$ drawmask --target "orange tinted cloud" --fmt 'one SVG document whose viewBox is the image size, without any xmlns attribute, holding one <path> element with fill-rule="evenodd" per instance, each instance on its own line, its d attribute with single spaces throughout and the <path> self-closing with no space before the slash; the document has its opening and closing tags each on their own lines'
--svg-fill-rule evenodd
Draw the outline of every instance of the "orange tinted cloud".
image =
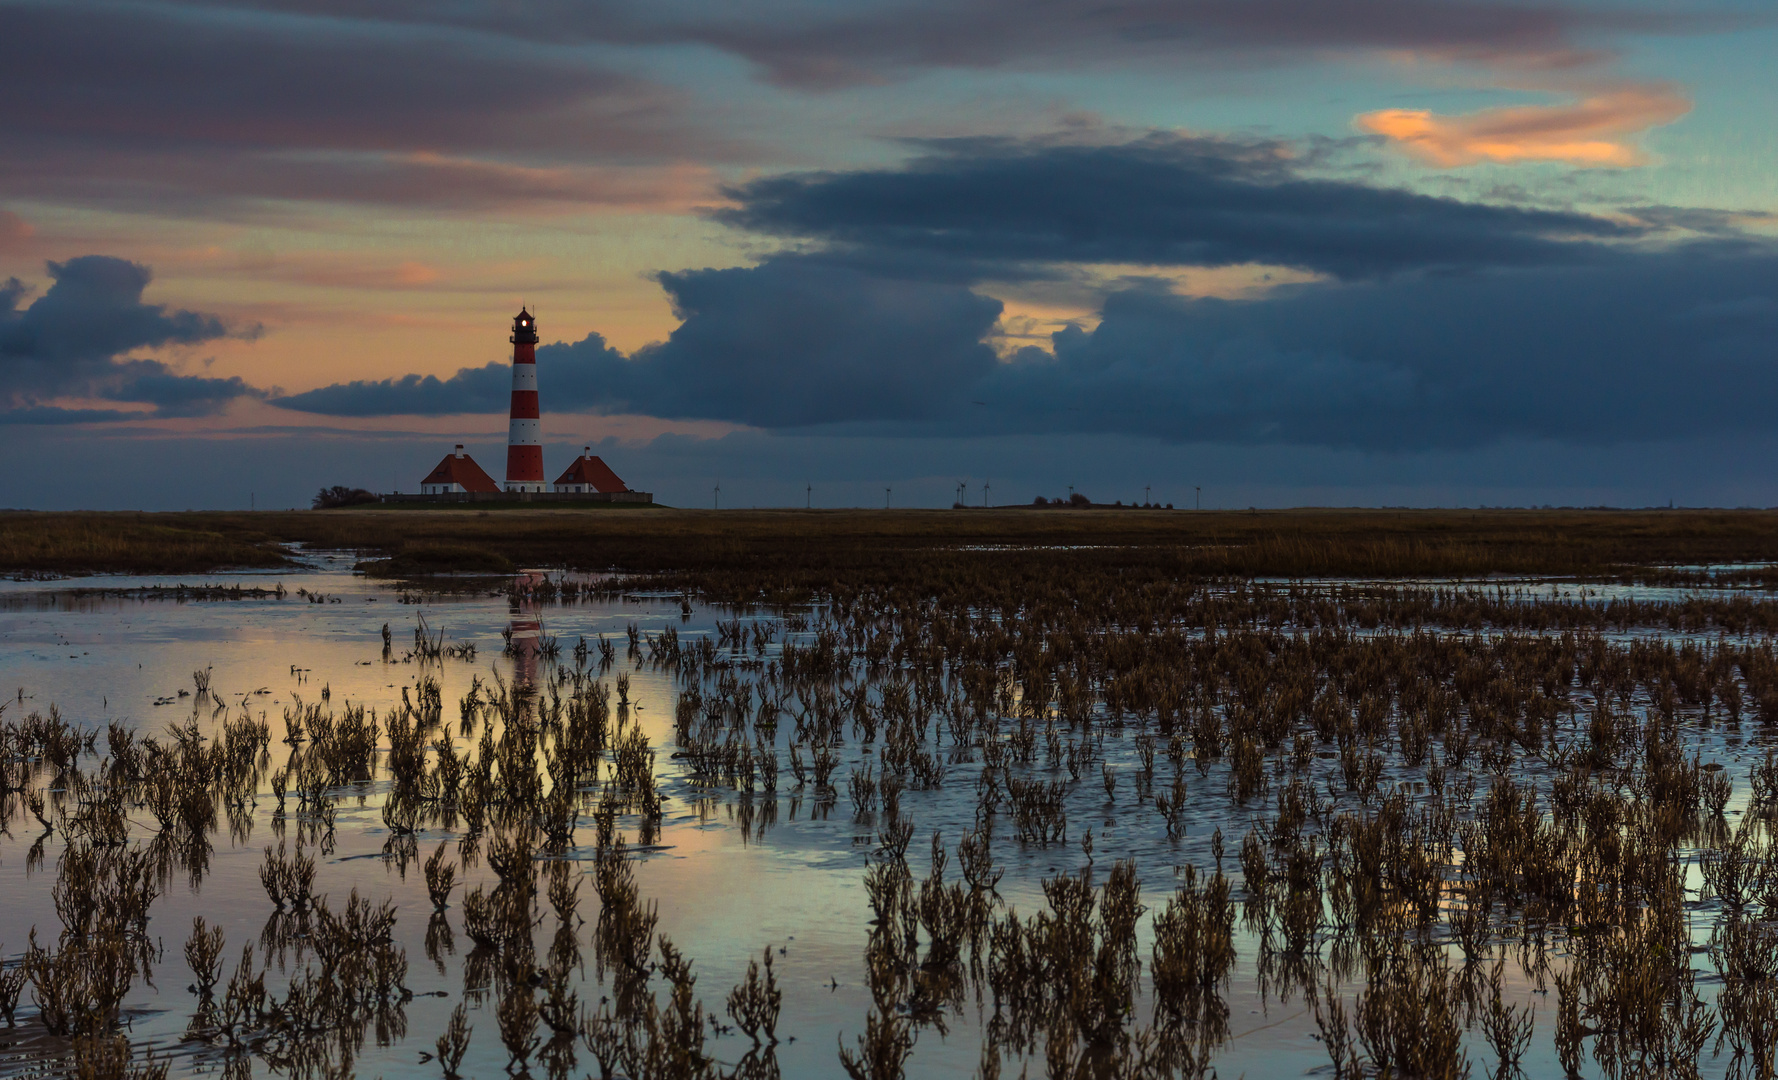
<svg viewBox="0 0 1778 1080">
<path fill-rule="evenodd" d="M 414 260 L 396 261 L 355 259 L 332 253 L 308 253 L 261 259 L 241 259 L 240 270 L 258 278 L 324 288 L 342 288 L 358 290 L 402 290 L 426 288 L 442 281 L 444 274 L 432 265 Z"/>
<path fill-rule="evenodd" d="M 16 214 L 5 210 L 0 210 L 0 252 L 23 251 L 27 245 L 27 241 L 35 234 L 33 227 Z"/>
<path fill-rule="evenodd" d="M 1647 161 L 1636 139 L 1645 130 L 1673 122 L 1691 111 L 1691 101 L 1676 88 L 1665 83 L 1615 87 L 1566 104 L 1494 108 L 1459 116 L 1442 116 L 1427 110 L 1391 109 L 1362 114 L 1355 122 L 1363 129 L 1389 138 L 1400 149 L 1432 165 L 1449 169 L 1488 161 L 1508 164 L 1531 161 L 1555 161 L 1583 167 L 1626 167 Z"/>
</svg>

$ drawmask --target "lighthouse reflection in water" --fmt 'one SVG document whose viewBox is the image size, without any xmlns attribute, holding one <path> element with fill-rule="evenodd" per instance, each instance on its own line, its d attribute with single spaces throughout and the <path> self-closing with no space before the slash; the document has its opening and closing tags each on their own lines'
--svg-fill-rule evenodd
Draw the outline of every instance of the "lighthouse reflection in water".
<svg viewBox="0 0 1778 1080">
<path fill-rule="evenodd" d="M 506 636 L 509 655 L 513 658 L 515 689 L 522 691 L 534 690 L 541 647 L 542 627 L 535 594 L 535 588 L 546 580 L 544 571 L 524 570 L 519 573 L 509 595 L 509 623 Z"/>
</svg>

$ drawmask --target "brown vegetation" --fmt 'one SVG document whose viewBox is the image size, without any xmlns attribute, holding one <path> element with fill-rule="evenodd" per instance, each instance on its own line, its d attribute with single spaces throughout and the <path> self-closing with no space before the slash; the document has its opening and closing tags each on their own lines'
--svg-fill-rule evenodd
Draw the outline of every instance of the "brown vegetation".
<svg viewBox="0 0 1778 1080">
<path fill-rule="evenodd" d="M 1022 574 L 1111 565 L 1154 575 L 1385 577 L 1517 573 L 1612 576 L 1628 568 L 1769 560 L 1778 554 L 1778 511 L 1425 511 L 1309 510 L 1232 512 L 1006 511 L 664 511 L 614 515 L 578 509 L 401 510 L 377 507 L 314 512 L 150 514 L 11 513 L 0 517 L 0 571 L 95 571 L 188 572 L 230 565 L 274 565 L 280 557 L 271 540 L 360 551 L 394 574 L 419 574 L 455 570 L 495 572 L 517 565 L 681 575 L 693 591 L 713 576 L 745 570 L 753 587 L 772 594 L 823 592 L 840 582 L 855 587 L 915 577 L 936 581 L 994 564 Z"/>
<path fill-rule="evenodd" d="M 227 567 L 274 567 L 289 564 L 288 555 L 262 530 L 191 514 L 81 513 L 32 513 L 0 512 L 0 573 L 77 574 L 95 572 L 121 572 L 145 574 L 199 573 Z"/>
</svg>

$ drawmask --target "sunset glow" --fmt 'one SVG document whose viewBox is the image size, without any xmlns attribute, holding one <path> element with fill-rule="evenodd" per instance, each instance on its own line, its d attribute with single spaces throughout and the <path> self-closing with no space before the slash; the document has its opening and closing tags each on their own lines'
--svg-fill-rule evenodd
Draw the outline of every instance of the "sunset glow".
<svg viewBox="0 0 1778 1080">
<path fill-rule="evenodd" d="M 1644 164 L 1649 160 L 1640 139 L 1648 130 L 1675 122 L 1692 110 L 1692 103 L 1669 87 L 1631 87 L 1588 97 L 1567 105 L 1498 108 L 1459 116 L 1438 116 L 1428 110 L 1390 109 L 1363 114 L 1356 120 L 1360 129 L 1384 136 L 1404 151 L 1434 166 L 1450 169 L 1486 161 L 1507 164 L 1537 161 L 1557 162 L 1578 167 L 1627 167 Z"/>
<path fill-rule="evenodd" d="M 0 83 L 34 106 L 0 118 L 0 330 L 0 439 L 21 454 L 58 444 L 130 446 L 138 431 L 183 432 L 192 456 L 227 431 L 293 441 L 207 490 L 311 485 L 289 467 L 305 432 L 375 431 L 414 463 L 433 460 L 452 428 L 499 427 L 487 366 L 509 359 L 503 324 L 522 303 L 537 312 L 544 433 L 621 442 L 668 501 L 744 474 L 757 502 L 792 498 L 808 457 L 832 463 L 846 491 L 880 490 L 874 468 L 925 476 L 932 457 L 976 458 L 983 473 L 1025 437 L 1085 461 L 1155 460 L 1182 485 L 1199 460 L 1226 460 L 1255 500 L 1342 454 L 1341 491 L 1404 491 L 1406 454 L 1463 489 L 1449 455 L 1486 458 L 1505 484 L 1553 495 L 1625 409 L 1671 407 L 1672 393 L 1600 405 L 1596 422 L 1546 415 L 1514 360 L 1435 347 L 1416 328 L 1428 292 L 1467 279 L 1467 296 L 1438 296 L 1450 320 L 1516 307 L 1543 325 L 1529 340 L 1579 342 L 1530 366 L 1586 383 L 1594 370 L 1635 368 L 1627 386 L 1660 387 L 1674 376 L 1657 327 L 1681 326 L 1726 373 L 1767 370 L 1742 358 L 1778 210 L 1761 109 L 1773 32 L 1760 25 L 1569 3 L 1185 4 L 1145 15 L 1121 6 L 1026 10 L 975 0 L 942 11 L 886 0 L 829 8 L 631 10 L 609 20 L 559 8 L 371 7 L 186 2 L 122 8 L 0 0 Z M 1756 283 L 1720 315 L 1648 311 L 1651 329 L 1606 357 L 1598 334 L 1562 322 L 1632 280 L 1666 305 L 1710 292 L 1716 279 Z M 0 501 L 61 501 L 71 485 L 43 479 Z M 1705 438 L 1724 418 L 1701 405 L 1673 438 Z M 1378 321 L 1359 334 L 1338 313 L 1364 308 Z M 1542 471 L 1546 442 L 1575 467 Z M 385 488 L 417 464 L 375 473 Z M 1152 402 L 1133 425 L 1124 399 Z"/>
</svg>

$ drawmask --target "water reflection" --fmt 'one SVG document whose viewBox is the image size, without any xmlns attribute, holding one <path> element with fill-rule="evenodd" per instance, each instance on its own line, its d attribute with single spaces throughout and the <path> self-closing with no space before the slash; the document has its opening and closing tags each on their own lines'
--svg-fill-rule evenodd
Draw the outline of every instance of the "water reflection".
<svg viewBox="0 0 1778 1080">
<path fill-rule="evenodd" d="M 543 628 L 536 593 L 538 588 L 549 581 L 548 573 L 538 570 L 526 570 L 520 572 L 509 594 L 509 622 L 505 635 L 507 654 L 514 662 L 514 689 L 527 692 L 536 690 L 537 685 L 538 665 L 543 644 Z"/>
<path fill-rule="evenodd" d="M 291 1069 L 437 1076 L 438 1065 L 412 1066 L 457 1006 L 476 1032 L 463 1075 L 574 1074 L 574 1006 L 584 1006 L 586 1048 L 603 1072 L 625 1029 L 695 1018 L 698 1002 L 727 1075 L 833 1075 L 836 1033 L 850 1049 L 874 1006 L 881 1048 L 919 1036 L 919 1074 L 967 1076 L 977 1065 L 970 1036 L 940 1041 L 946 1025 L 984 1035 L 994 1055 L 1064 1044 L 1052 1015 L 1059 1002 L 1093 1002 L 1107 1039 L 1142 1001 L 1126 994 L 1136 925 L 1089 912 L 1178 911 L 1163 958 L 1201 954 L 1202 928 L 1229 925 L 1239 978 L 1218 985 L 1213 964 L 1175 964 L 1177 1025 L 1146 1034 L 1177 1059 L 1282 1075 L 1325 1060 L 1303 1011 L 1322 986 L 1394 964 L 1405 982 L 1448 974 L 1410 951 L 1364 952 L 1443 921 L 1435 947 L 1478 964 L 1448 972 L 1466 1002 L 1483 996 L 1482 962 L 1519 940 L 1533 957 L 1548 954 L 1537 923 L 1512 928 L 1396 872 L 1389 900 L 1358 888 L 1379 875 L 1357 866 L 1325 902 L 1371 913 L 1363 936 L 1331 937 L 1323 921 L 1320 848 L 1306 842 L 1343 807 L 1370 807 L 1340 828 L 1357 837 L 1400 800 L 1441 797 L 1467 777 L 1466 808 L 1505 778 L 1546 777 L 1550 763 L 1509 746 L 1444 719 L 1431 735 L 1356 696 L 1310 714 L 1333 735 L 1260 745 L 1251 734 L 1274 715 L 1263 664 L 1228 669 L 1252 681 L 1225 746 L 1220 699 L 1194 698 L 1220 668 L 1182 664 L 1162 685 L 1183 696 L 1164 724 L 1101 720 L 1106 676 L 1033 646 L 1016 683 L 965 653 L 971 641 L 998 657 L 988 622 L 947 640 L 880 622 L 689 616 L 676 596 L 554 604 L 546 575 L 529 571 L 504 590 L 404 607 L 360 582 L 323 583 L 328 605 L 269 597 L 222 604 L 59 611 L 61 641 L 85 635 L 111 649 L 102 679 L 79 659 L 0 640 L 0 656 L 36 696 L 6 720 L 61 699 L 89 730 L 112 718 L 166 744 L 163 719 L 193 707 L 174 740 L 213 748 L 224 725 L 284 715 L 286 738 L 249 762 L 268 782 L 217 802 L 187 803 L 146 775 L 140 825 L 163 819 L 156 926 L 179 927 L 196 910 L 227 917 L 232 949 L 257 932 L 260 963 L 243 965 L 236 997 L 291 1019 L 248 1027 L 206 1014 L 198 1039 L 263 1039 Z M 0 942 L 56 920 L 26 869 L 65 861 L 64 831 L 109 836 L 107 805 L 72 787 L 79 772 L 15 811 L 51 823 L 27 860 L 0 859 Z M 789 1042 L 750 1049 L 725 1026 L 720 1001 L 746 978 L 738 963 L 769 942 L 778 951 Z M 319 855 L 318 907 L 264 917 L 268 894 L 254 880 L 256 823 L 272 831 L 267 867 Z M 1243 884 L 1244 931 L 1233 931 L 1218 826 L 1246 831 L 1256 806 L 1268 822 L 1242 849 L 1243 879 L 1279 874 L 1270 904 Z M 401 907 L 392 943 L 358 932 L 315 935 L 349 890 Z M 133 999 L 145 1015 L 132 1037 L 153 1040 L 190 1014 L 173 977 Z M 212 663 L 233 707 L 198 715 L 179 684 Z M 385 995 L 372 975 L 323 975 L 366 940 L 401 986 Z M 460 909 L 428 895 L 434 846 L 461 868 Z M 344 1016 L 358 1033 L 311 1057 L 284 1043 Z M 1506 645 L 1452 636 L 1443 647 L 1473 653 L 1478 695 Z M 1148 892 L 1108 890 L 1113 858 L 1140 860 Z M 1361 659 L 1376 638 L 1325 631 L 1319 641 Z M 396 651 L 425 611 L 436 646 Z M 1187 882 L 1172 899 L 1153 885 L 1171 863 Z M 554 632 L 581 645 L 558 657 L 542 623 L 546 605 Z M 1287 629 L 1265 643 L 1271 659 L 1301 645 Z M 504 655 L 447 649 L 503 636 Z M 295 853 L 285 852 L 284 792 L 292 794 Z M 932 872 L 908 870 L 932 832 Z M 1214 658 L 1223 638 L 1182 636 Z M 882 910 L 867 928 L 860 882 Z M 1077 915 L 1040 923 L 1032 913 L 1060 906 Z M 1565 742 L 1588 734 L 1573 721 L 1552 728 Z M 99 690 L 135 694 L 111 713 Z M 946 877 L 945 851 L 955 849 L 963 880 Z M 1214 889 L 1190 876 L 1215 861 Z M 1620 742 L 1650 746 L 1626 720 Z M 984 1017 L 986 992 L 1008 1008 Z M 353 769 L 331 765 L 351 743 Z M 357 1004 L 322 999 L 350 987 Z M 522 715 L 525 740 L 503 736 Z"/>
</svg>

